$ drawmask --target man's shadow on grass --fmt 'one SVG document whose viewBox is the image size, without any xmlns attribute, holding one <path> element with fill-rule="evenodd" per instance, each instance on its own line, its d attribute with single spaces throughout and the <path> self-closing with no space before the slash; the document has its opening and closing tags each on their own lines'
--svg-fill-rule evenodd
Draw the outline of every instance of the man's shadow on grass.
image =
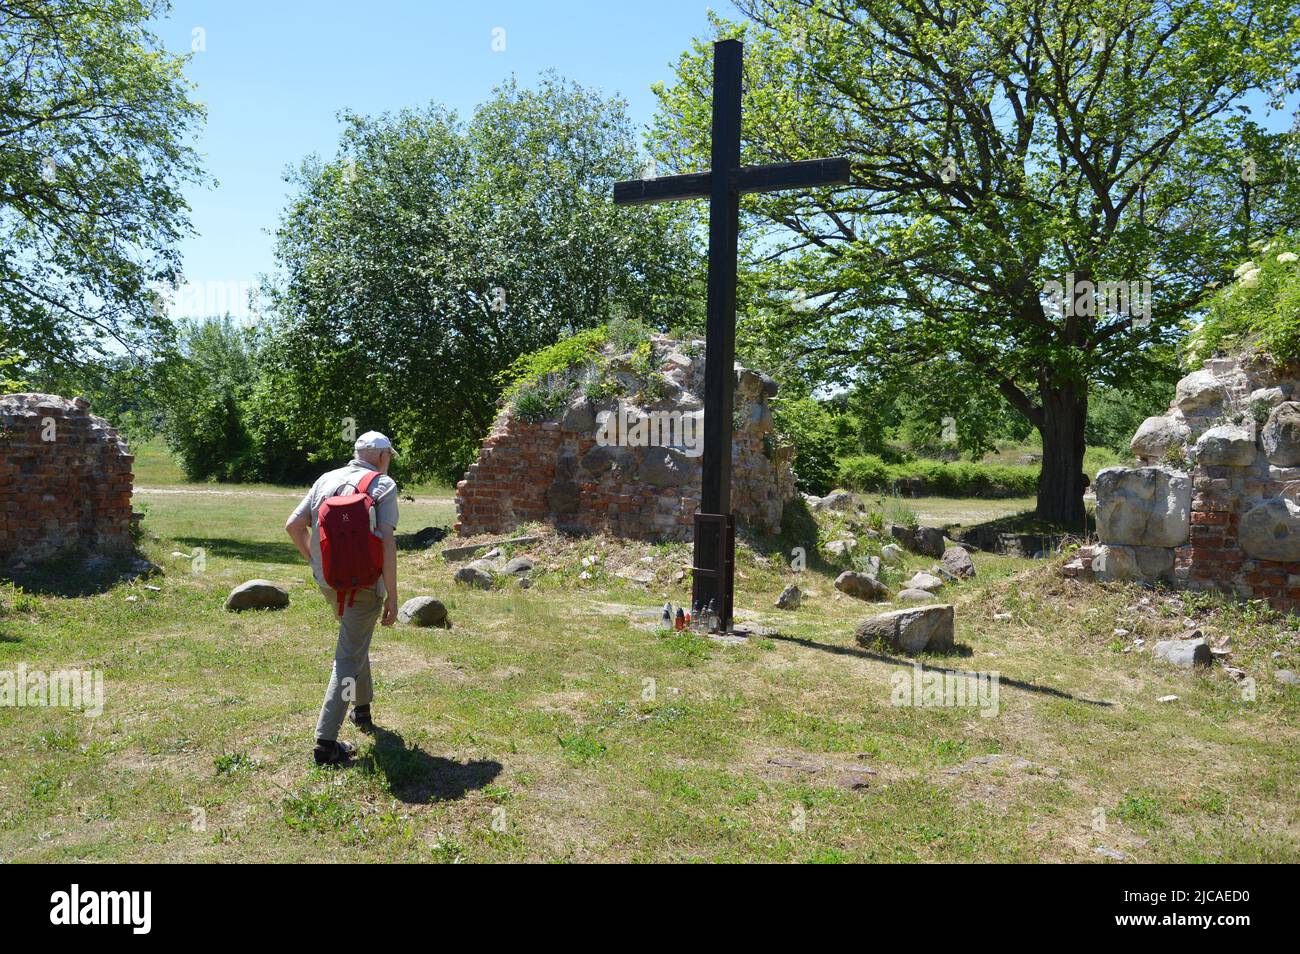
<svg viewBox="0 0 1300 954">
<path fill-rule="evenodd" d="M 769 637 L 834 654 L 859 657 L 901 666 L 911 666 L 919 663 L 925 671 L 961 676 L 968 675 L 970 671 L 931 665 L 912 659 L 905 659 L 856 647 L 821 643 L 805 638 L 770 632 Z M 1025 691 L 1095 706 L 1112 707 L 1112 702 L 1082 698 L 1052 687 L 1029 683 L 999 674 L 999 685 L 1004 685 Z M 966 657 L 973 655 L 973 650 L 964 645 L 958 645 L 951 654 Z"/>
<path fill-rule="evenodd" d="M 417 746 L 407 744 L 401 735 L 376 725 L 372 735 L 374 744 L 369 753 L 357 759 L 357 766 L 385 775 L 393 796 L 409 804 L 426 804 L 432 802 L 457 800 L 464 797 L 467 792 L 484 788 L 501 773 L 503 766 L 495 760 L 477 760 L 463 763 L 426 753 Z"/>
</svg>

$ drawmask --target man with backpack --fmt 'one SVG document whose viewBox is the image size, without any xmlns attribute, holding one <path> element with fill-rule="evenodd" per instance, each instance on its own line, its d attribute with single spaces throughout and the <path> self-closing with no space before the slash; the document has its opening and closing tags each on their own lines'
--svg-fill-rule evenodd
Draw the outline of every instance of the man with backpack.
<svg viewBox="0 0 1300 954">
<path fill-rule="evenodd" d="M 368 651 L 377 620 L 390 627 L 398 616 L 395 531 L 398 521 L 397 486 L 387 473 L 395 452 L 387 436 L 371 430 L 355 440 L 355 456 L 346 466 L 323 474 L 289 517 L 285 527 L 296 548 L 310 563 L 318 586 L 340 621 L 333 668 L 317 725 L 314 759 L 317 765 L 338 765 L 354 754 L 355 747 L 336 738 L 352 701 L 351 721 L 362 731 L 370 731 L 374 725 L 370 710 L 373 692 Z"/>
</svg>

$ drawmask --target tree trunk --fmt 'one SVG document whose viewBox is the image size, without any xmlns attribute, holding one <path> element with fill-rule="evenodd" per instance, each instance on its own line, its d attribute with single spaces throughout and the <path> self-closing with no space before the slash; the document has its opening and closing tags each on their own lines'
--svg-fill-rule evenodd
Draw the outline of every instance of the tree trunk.
<svg viewBox="0 0 1300 954">
<path fill-rule="evenodd" d="M 1069 385 L 1060 389 L 1044 385 L 1040 389 L 1042 420 L 1039 429 L 1042 438 L 1043 452 L 1037 498 L 1036 516 L 1066 529 L 1081 533 L 1085 531 L 1085 510 L 1082 498 L 1087 482 L 1083 469 L 1085 446 L 1084 431 L 1087 415 L 1087 387 Z"/>
</svg>

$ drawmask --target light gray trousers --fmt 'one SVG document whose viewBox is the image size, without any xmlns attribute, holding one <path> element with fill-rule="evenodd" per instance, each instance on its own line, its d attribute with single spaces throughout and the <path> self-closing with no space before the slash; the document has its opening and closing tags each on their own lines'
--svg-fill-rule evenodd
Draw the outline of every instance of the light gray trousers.
<svg viewBox="0 0 1300 954">
<path fill-rule="evenodd" d="M 349 704 L 369 705 L 373 697 L 373 687 L 368 653 L 375 627 L 382 614 L 384 603 L 382 579 L 373 587 L 357 590 L 354 605 L 346 606 L 339 622 L 339 631 L 332 670 L 316 729 L 316 739 L 335 741 L 345 718 Z M 320 586 L 321 591 L 333 613 L 337 614 L 337 594 L 330 587 Z"/>
</svg>

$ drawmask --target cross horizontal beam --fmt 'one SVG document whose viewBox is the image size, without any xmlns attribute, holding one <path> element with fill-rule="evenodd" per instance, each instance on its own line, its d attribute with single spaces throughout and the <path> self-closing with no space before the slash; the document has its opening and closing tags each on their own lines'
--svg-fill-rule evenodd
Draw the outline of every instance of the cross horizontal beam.
<svg viewBox="0 0 1300 954">
<path fill-rule="evenodd" d="M 846 158 L 820 158 L 794 162 L 742 167 L 734 171 L 730 177 L 733 192 L 752 193 L 787 189 L 850 184 L 850 161 Z M 711 195 L 712 173 L 704 172 L 614 183 L 614 203 L 621 205 L 637 205 L 684 199 L 707 198 Z"/>
<path fill-rule="evenodd" d="M 614 187 L 614 203 L 620 205 L 639 205 L 681 199 L 708 198 L 711 190 L 711 173 L 703 172 L 646 179 L 615 182 Z"/>
</svg>

